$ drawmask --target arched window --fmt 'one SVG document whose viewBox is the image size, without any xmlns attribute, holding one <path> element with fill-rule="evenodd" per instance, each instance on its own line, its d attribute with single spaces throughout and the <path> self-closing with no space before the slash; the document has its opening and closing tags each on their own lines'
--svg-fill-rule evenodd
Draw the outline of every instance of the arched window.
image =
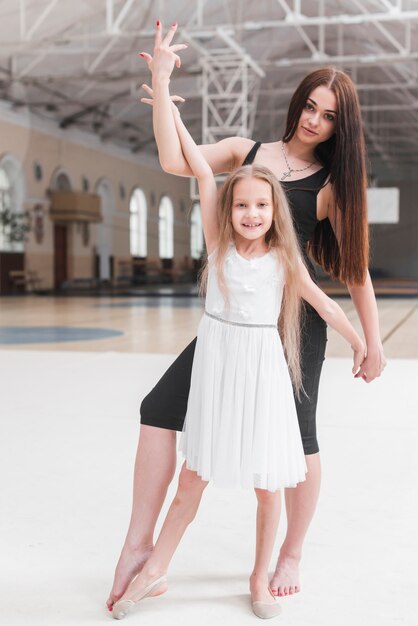
<svg viewBox="0 0 418 626">
<path fill-rule="evenodd" d="M 50 188 L 55 191 L 72 191 L 73 186 L 71 182 L 70 177 L 66 170 L 62 167 L 57 167 L 54 171 L 52 175 L 50 184 Z"/>
<path fill-rule="evenodd" d="M 22 170 L 19 161 L 11 155 L 5 155 L 0 161 L 0 212 L 2 215 L 6 211 L 13 213 L 21 214 L 23 210 L 24 190 L 24 183 Z M 13 241 L 11 242 L 0 220 L 0 250 L 7 251 L 24 251 L 24 243 L 20 241 Z"/>
<path fill-rule="evenodd" d="M 9 179 L 4 169 L 0 167 L 0 215 L 5 211 L 11 210 L 10 183 Z M 6 250 L 8 247 L 8 242 L 3 229 L 3 225 L 0 220 L 0 250 Z"/>
<path fill-rule="evenodd" d="M 191 240 L 191 257 L 196 260 L 201 259 L 204 248 L 204 241 L 202 225 L 201 208 L 199 203 L 194 203 L 191 213 L 191 230 L 190 234 Z"/>
<path fill-rule="evenodd" d="M 71 184 L 70 180 L 68 176 L 65 172 L 61 172 L 57 175 L 55 183 L 55 189 L 58 191 L 71 191 Z"/>
<path fill-rule="evenodd" d="M 131 256 L 143 258 L 147 256 L 147 204 L 145 194 L 141 189 L 137 188 L 132 194 L 130 202 L 130 252 Z"/>
<path fill-rule="evenodd" d="M 172 202 L 168 196 L 163 196 L 160 202 L 159 211 L 159 256 L 163 259 L 172 259 L 174 255 L 173 250 L 173 231 L 174 211 Z"/>
<path fill-rule="evenodd" d="M 114 191 L 110 182 L 105 178 L 101 178 L 96 186 L 96 193 L 100 196 L 101 204 L 102 222 L 96 226 L 97 239 L 98 271 L 98 275 L 100 279 L 105 281 L 110 279 L 112 274 L 113 237 L 113 215 L 115 211 L 115 204 Z"/>
</svg>

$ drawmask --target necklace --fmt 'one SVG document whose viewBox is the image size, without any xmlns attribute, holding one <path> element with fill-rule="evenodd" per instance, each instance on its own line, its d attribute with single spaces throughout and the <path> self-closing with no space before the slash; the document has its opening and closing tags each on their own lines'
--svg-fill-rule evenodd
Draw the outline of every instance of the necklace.
<svg viewBox="0 0 418 626">
<path fill-rule="evenodd" d="M 302 172 L 310 168 L 314 165 L 316 161 L 313 162 L 304 167 L 299 169 L 295 169 L 291 167 L 288 161 L 283 142 L 281 142 L 281 147 L 284 158 L 287 168 L 288 171 L 284 171 L 280 180 L 282 181 L 286 178 L 291 176 L 293 172 Z"/>
</svg>

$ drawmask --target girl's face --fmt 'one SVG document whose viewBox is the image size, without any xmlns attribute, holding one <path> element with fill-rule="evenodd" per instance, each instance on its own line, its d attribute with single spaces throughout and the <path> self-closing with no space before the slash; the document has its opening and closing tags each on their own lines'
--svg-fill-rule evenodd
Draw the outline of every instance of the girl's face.
<svg viewBox="0 0 418 626">
<path fill-rule="evenodd" d="M 319 86 L 310 93 L 301 115 L 297 129 L 296 135 L 300 141 L 316 145 L 328 140 L 335 132 L 336 128 L 337 106 L 335 94 L 325 86 Z"/>
<path fill-rule="evenodd" d="M 272 224 L 273 216 L 273 207 L 272 192 L 270 184 L 263 180 L 256 178 L 245 178 L 238 181 L 234 186 L 231 219 L 233 228 L 237 238 L 241 237 L 246 240 L 253 241 L 260 239 L 264 242 L 266 233 L 268 232 Z"/>
</svg>

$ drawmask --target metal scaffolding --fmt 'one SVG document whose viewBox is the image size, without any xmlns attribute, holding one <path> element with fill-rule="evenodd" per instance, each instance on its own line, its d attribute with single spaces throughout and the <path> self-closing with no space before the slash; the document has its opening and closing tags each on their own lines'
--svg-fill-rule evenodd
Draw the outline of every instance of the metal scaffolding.
<svg viewBox="0 0 418 626">
<path fill-rule="evenodd" d="M 261 79 L 265 77 L 265 72 L 239 45 L 219 28 L 216 32 L 224 47 L 211 50 L 210 55 L 207 51 L 200 50 L 202 74 L 201 79 L 202 114 L 202 143 L 214 143 L 224 138 L 234 136 L 251 137 L 253 133 Z M 195 180 L 192 179 L 190 189 L 191 198 L 195 200 L 198 196 Z M 197 48 L 197 41 L 187 32 L 189 41 Z M 218 181 L 222 180 L 223 176 L 217 176 Z"/>
<path fill-rule="evenodd" d="M 231 134 L 275 139 L 282 125 L 289 96 L 304 74 L 322 65 L 335 65 L 351 73 L 358 87 L 368 136 L 369 152 L 374 166 L 386 171 L 389 163 L 403 175 L 418 168 L 418 155 L 410 149 L 418 142 L 418 9 L 416 0 L 196 0 L 192 3 L 182 0 L 174 4 L 163 0 L 74 0 L 70 3 L 60 3 L 56 0 L 2 0 L 0 10 L 0 97 L 16 108 L 24 107 L 65 127 L 73 126 L 99 134 L 102 139 L 130 147 L 134 152 L 154 150 L 148 110 L 138 106 L 138 84 L 148 80 L 147 70 L 134 54 L 140 49 L 152 51 L 155 20 L 163 16 L 164 26 L 176 19 L 180 25 L 177 40 L 188 41 L 190 48 L 183 56 L 183 66 L 175 75 L 175 87 L 188 101 L 183 117 L 197 139 L 210 142 Z M 203 105 L 203 130 L 200 125 Z"/>
</svg>

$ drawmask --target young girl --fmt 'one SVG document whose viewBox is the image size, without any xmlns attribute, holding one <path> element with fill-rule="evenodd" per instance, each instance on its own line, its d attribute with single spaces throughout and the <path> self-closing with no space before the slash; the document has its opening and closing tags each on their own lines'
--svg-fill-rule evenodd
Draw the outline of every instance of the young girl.
<svg viewBox="0 0 418 626">
<path fill-rule="evenodd" d="M 255 614 L 262 618 L 277 616 L 281 609 L 268 587 L 268 568 L 277 528 L 280 506 L 278 489 L 294 486 L 305 479 L 306 466 L 293 396 L 292 383 L 299 394 L 303 394 L 299 357 L 300 304 L 302 297 L 315 308 L 324 320 L 342 334 L 352 346 L 354 353 L 353 374 L 357 372 L 364 358 L 364 345 L 339 306 L 327 297 L 312 281 L 301 259 L 287 202 L 278 182 L 269 169 L 258 166 L 244 166 L 232 173 L 223 186 L 218 204 L 216 184 L 210 167 L 191 138 L 175 110 L 176 125 L 184 154 L 198 180 L 204 233 L 208 254 L 205 312 L 199 326 L 186 419 L 180 445 L 185 459 L 180 475 L 178 488 L 152 554 L 120 600 L 113 605 L 113 618 L 120 619 L 143 598 L 163 593 L 167 588 L 166 575 L 172 556 L 189 523 L 194 519 L 203 491 L 209 479 L 219 486 L 254 486 L 258 500 L 255 565 L 250 580 L 252 607 Z M 166 102 L 169 97 L 167 84 Z"/>
</svg>

